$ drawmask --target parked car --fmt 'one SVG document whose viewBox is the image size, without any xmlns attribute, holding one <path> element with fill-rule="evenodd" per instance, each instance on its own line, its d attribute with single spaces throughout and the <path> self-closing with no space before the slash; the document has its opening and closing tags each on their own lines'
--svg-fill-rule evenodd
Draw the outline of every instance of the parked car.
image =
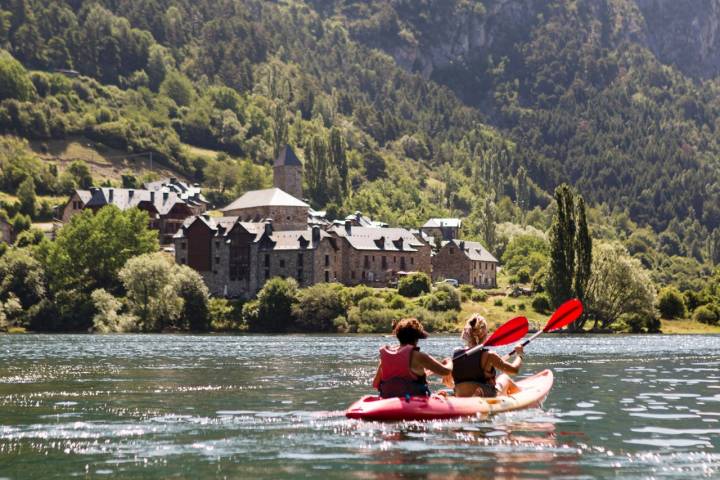
<svg viewBox="0 0 720 480">
<path fill-rule="evenodd" d="M 458 280 L 454 279 L 445 279 L 437 283 L 439 284 L 444 283 L 445 283 L 457 288 L 459 285 L 459 284 Z"/>
</svg>

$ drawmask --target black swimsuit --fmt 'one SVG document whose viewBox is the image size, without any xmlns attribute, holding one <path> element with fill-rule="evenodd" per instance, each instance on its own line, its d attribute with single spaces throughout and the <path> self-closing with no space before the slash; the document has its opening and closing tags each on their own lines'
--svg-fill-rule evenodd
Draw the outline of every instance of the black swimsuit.
<svg viewBox="0 0 720 480">
<path fill-rule="evenodd" d="M 484 397 L 493 397 L 497 396 L 497 390 L 495 385 L 496 371 L 494 366 L 489 374 L 483 368 L 482 364 L 483 352 L 487 352 L 487 349 L 481 349 L 469 355 L 463 354 L 469 349 L 458 349 L 454 352 L 453 359 L 453 378 L 456 385 L 463 383 L 472 383 L 482 390 Z"/>
</svg>

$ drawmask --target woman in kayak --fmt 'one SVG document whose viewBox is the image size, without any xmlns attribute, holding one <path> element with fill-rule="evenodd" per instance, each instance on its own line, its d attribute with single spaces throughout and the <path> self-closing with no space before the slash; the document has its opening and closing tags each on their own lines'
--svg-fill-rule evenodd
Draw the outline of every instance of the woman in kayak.
<svg viewBox="0 0 720 480">
<path fill-rule="evenodd" d="M 419 351 L 418 340 L 427 338 L 427 334 L 418 320 L 414 318 L 401 319 L 394 327 L 393 332 L 399 341 L 399 345 L 391 346 L 386 345 L 380 349 L 380 362 L 373 383 L 373 387 L 379 390 L 381 397 L 386 398 L 422 395 L 420 396 L 430 395 L 426 377 L 429 372 L 448 377 L 452 372 L 452 361 L 446 358 L 441 363 L 429 355 Z"/>
<path fill-rule="evenodd" d="M 466 323 L 461 336 L 468 348 L 456 350 L 453 356 L 453 379 L 455 383 L 455 395 L 459 397 L 468 397 L 472 396 L 493 397 L 515 392 L 518 388 L 508 374 L 518 374 L 525 354 L 521 345 L 515 347 L 516 358 L 512 362 L 508 362 L 508 357 L 501 357 L 496 353 L 483 348 L 469 355 L 464 355 L 465 352 L 482 343 L 487 339 L 489 334 L 486 320 L 481 315 L 477 314 L 470 317 Z M 502 374 L 497 374 L 498 369 Z"/>
</svg>

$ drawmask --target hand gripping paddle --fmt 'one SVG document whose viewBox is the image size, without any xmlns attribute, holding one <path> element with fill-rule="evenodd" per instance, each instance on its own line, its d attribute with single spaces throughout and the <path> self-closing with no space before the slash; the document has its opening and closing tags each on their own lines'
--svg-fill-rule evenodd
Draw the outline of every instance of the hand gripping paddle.
<svg viewBox="0 0 720 480">
<path fill-rule="evenodd" d="M 528 331 L 528 319 L 522 316 L 511 319 L 501 326 L 497 328 L 491 336 L 484 343 L 462 352 L 453 358 L 454 360 L 463 356 L 472 354 L 486 347 L 495 347 L 504 345 L 518 341 L 524 337 Z"/>
<path fill-rule="evenodd" d="M 582 303 L 576 299 L 571 299 L 562 304 L 553 314 L 543 329 L 537 332 L 524 342 L 522 344 L 523 348 L 533 340 L 542 333 L 559 329 L 571 323 L 579 318 L 583 311 Z M 515 354 L 514 350 L 509 355 Z"/>
</svg>

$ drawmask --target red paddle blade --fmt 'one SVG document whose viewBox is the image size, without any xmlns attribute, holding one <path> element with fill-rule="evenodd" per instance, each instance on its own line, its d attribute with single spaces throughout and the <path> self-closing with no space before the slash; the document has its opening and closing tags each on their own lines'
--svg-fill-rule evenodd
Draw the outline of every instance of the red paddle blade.
<svg viewBox="0 0 720 480">
<path fill-rule="evenodd" d="M 495 331 L 483 345 L 487 347 L 494 347 L 509 344 L 520 340 L 528 333 L 528 322 L 527 318 L 521 316 L 510 320 L 495 330 Z"/>
<path fill-rule="evenodd" d="M 553 314 L 547 323 L 542 332 L 549 332 L 563 327 L 571 323 L 579 318 L 583 311 L 582 303 L 577 299 L 571 299 L 562 304 Z"/>
</svg>

